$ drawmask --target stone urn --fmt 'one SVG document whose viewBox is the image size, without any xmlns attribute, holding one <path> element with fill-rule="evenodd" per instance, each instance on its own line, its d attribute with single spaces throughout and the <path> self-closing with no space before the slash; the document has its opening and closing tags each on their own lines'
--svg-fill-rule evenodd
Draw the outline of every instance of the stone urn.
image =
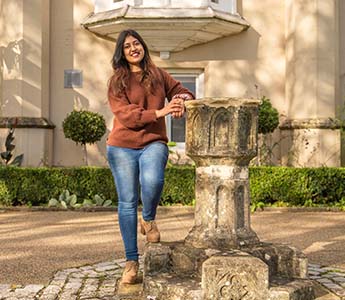
<svg viewBox="0 0 345 300">
<path fill-rule="evenodd" d="M 251 159 L 257 155 L 258 110 L 259 100 L 251 99 L 221 98 L 207 99 L 190 101 L 186 103 L 188 114 L 186 133 L 186 153 L 196 162 L 196 180 L 195 191 L 196 195 L 195 224 L 192 230 L 187 237 L 185 241 L 196 247 L 214 247 L 219 249 L 238 248 L 247 244 L 253 244 L 259 242 L 257 237 L 250 227 L 249 175 L 248 166 Z"/>
<path fill-rule="evenodd" d="M 185 240 L 169 243 L 147 244 L 145 248 L 143 286 L 145 295 L 157 300 L 310 300 L 315 299 L 312 281 L 308 280 L 306 257 L 297 249 L 284 245 L 261 242 L 250 226 L 250 200 L 248 167 L 250 160 L 257 155 L 258 110 L 259 100 L 236 98 L 208 98 L 186 102 L 187 114 L 186 139 L 186 153 L 195 161 L 196 169 L 195 193 L 196 199 L 194 225 Z"/>
</svg>

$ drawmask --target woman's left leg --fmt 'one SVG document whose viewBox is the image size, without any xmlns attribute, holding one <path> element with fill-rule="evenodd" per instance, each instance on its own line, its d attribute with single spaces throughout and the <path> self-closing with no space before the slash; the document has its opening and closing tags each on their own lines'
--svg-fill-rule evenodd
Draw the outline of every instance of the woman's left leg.
<svg viewBox="0 0 345 300">
<path fill-rule="evenodd" d="M 144 148 L 139 159 L 139 177 L 141 188 L 141 198 L 143 205 L 142 216 L 144 221 L 151 221 L 155 219 L 157 206 L 158 206 L 163 188 L 164 182 L 164 173 L 168 158 L 169 153 L 167 145 L 159 142 L 156 142 L 149 145 Z"/>
</svg>

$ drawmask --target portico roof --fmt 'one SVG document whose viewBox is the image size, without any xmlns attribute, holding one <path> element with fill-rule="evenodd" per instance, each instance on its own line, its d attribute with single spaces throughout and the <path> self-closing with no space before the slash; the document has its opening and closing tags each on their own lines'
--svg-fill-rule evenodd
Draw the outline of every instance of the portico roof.
<svg viewBox="0 0 345 300">
<path fill-rule="evenodd" d="M 90 14 L 82 23 L 83 27 L 101 37 L 115 41 L 119 32 L 125 29 L 131 28 L 138 31 L 147 43 L 150 50 L 155 51 L 164 52 L 162 51 L 173 52 L 180 51 L 191 46 L 208 42 L 223 37 L 240 33 L 251 25 L 239 15 L 217 11 L 210 7 L 190 8 L 158 8 L 136 7 L 126 5 L 122 8 Z"/>
</svg>

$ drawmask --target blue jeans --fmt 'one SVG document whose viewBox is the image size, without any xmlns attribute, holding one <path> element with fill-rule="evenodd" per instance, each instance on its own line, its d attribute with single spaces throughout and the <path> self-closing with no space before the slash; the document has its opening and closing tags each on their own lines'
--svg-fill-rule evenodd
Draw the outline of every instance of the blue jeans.
<svg viewBox="0 0 345 300">
<path fill-rule="evenodd" d="M 139 186 L 140 188 L 140 195 L 143 206 L 142 212 L 142 216 L 145 221 L 155 220 L 156 211 L 162 192 L 164 181 L 164 172 L 169 153 L 167 145 L 159 142 L 154 142 L 141 149 L 134 149 L 111 146 L 107 145 L 107 154 L 108 160 L 115 182 L 118 198 L 118 213 L 120 229 L 125 249 L 127 260 L 138 260 L 137 233 L 137 210 L 139 198 Z"/>
</svg>

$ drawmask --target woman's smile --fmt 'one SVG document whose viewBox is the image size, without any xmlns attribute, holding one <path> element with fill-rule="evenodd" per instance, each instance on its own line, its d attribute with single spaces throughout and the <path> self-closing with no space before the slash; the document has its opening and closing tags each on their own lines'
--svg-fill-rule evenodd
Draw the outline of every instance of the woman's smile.
<svg viewBox="0 0 345 300">
<path fill-rule="evenodd" d="M 123 51 L 126 59 L 130 66 L 131 71 L 137 71 L 141 70 L 140 65 L 140 63 L 144 57 L 145 51 L 142 45 L 136 38 L 132 36 L 128 36 L 125 40 L 123 48 Z"/>
</svg>

